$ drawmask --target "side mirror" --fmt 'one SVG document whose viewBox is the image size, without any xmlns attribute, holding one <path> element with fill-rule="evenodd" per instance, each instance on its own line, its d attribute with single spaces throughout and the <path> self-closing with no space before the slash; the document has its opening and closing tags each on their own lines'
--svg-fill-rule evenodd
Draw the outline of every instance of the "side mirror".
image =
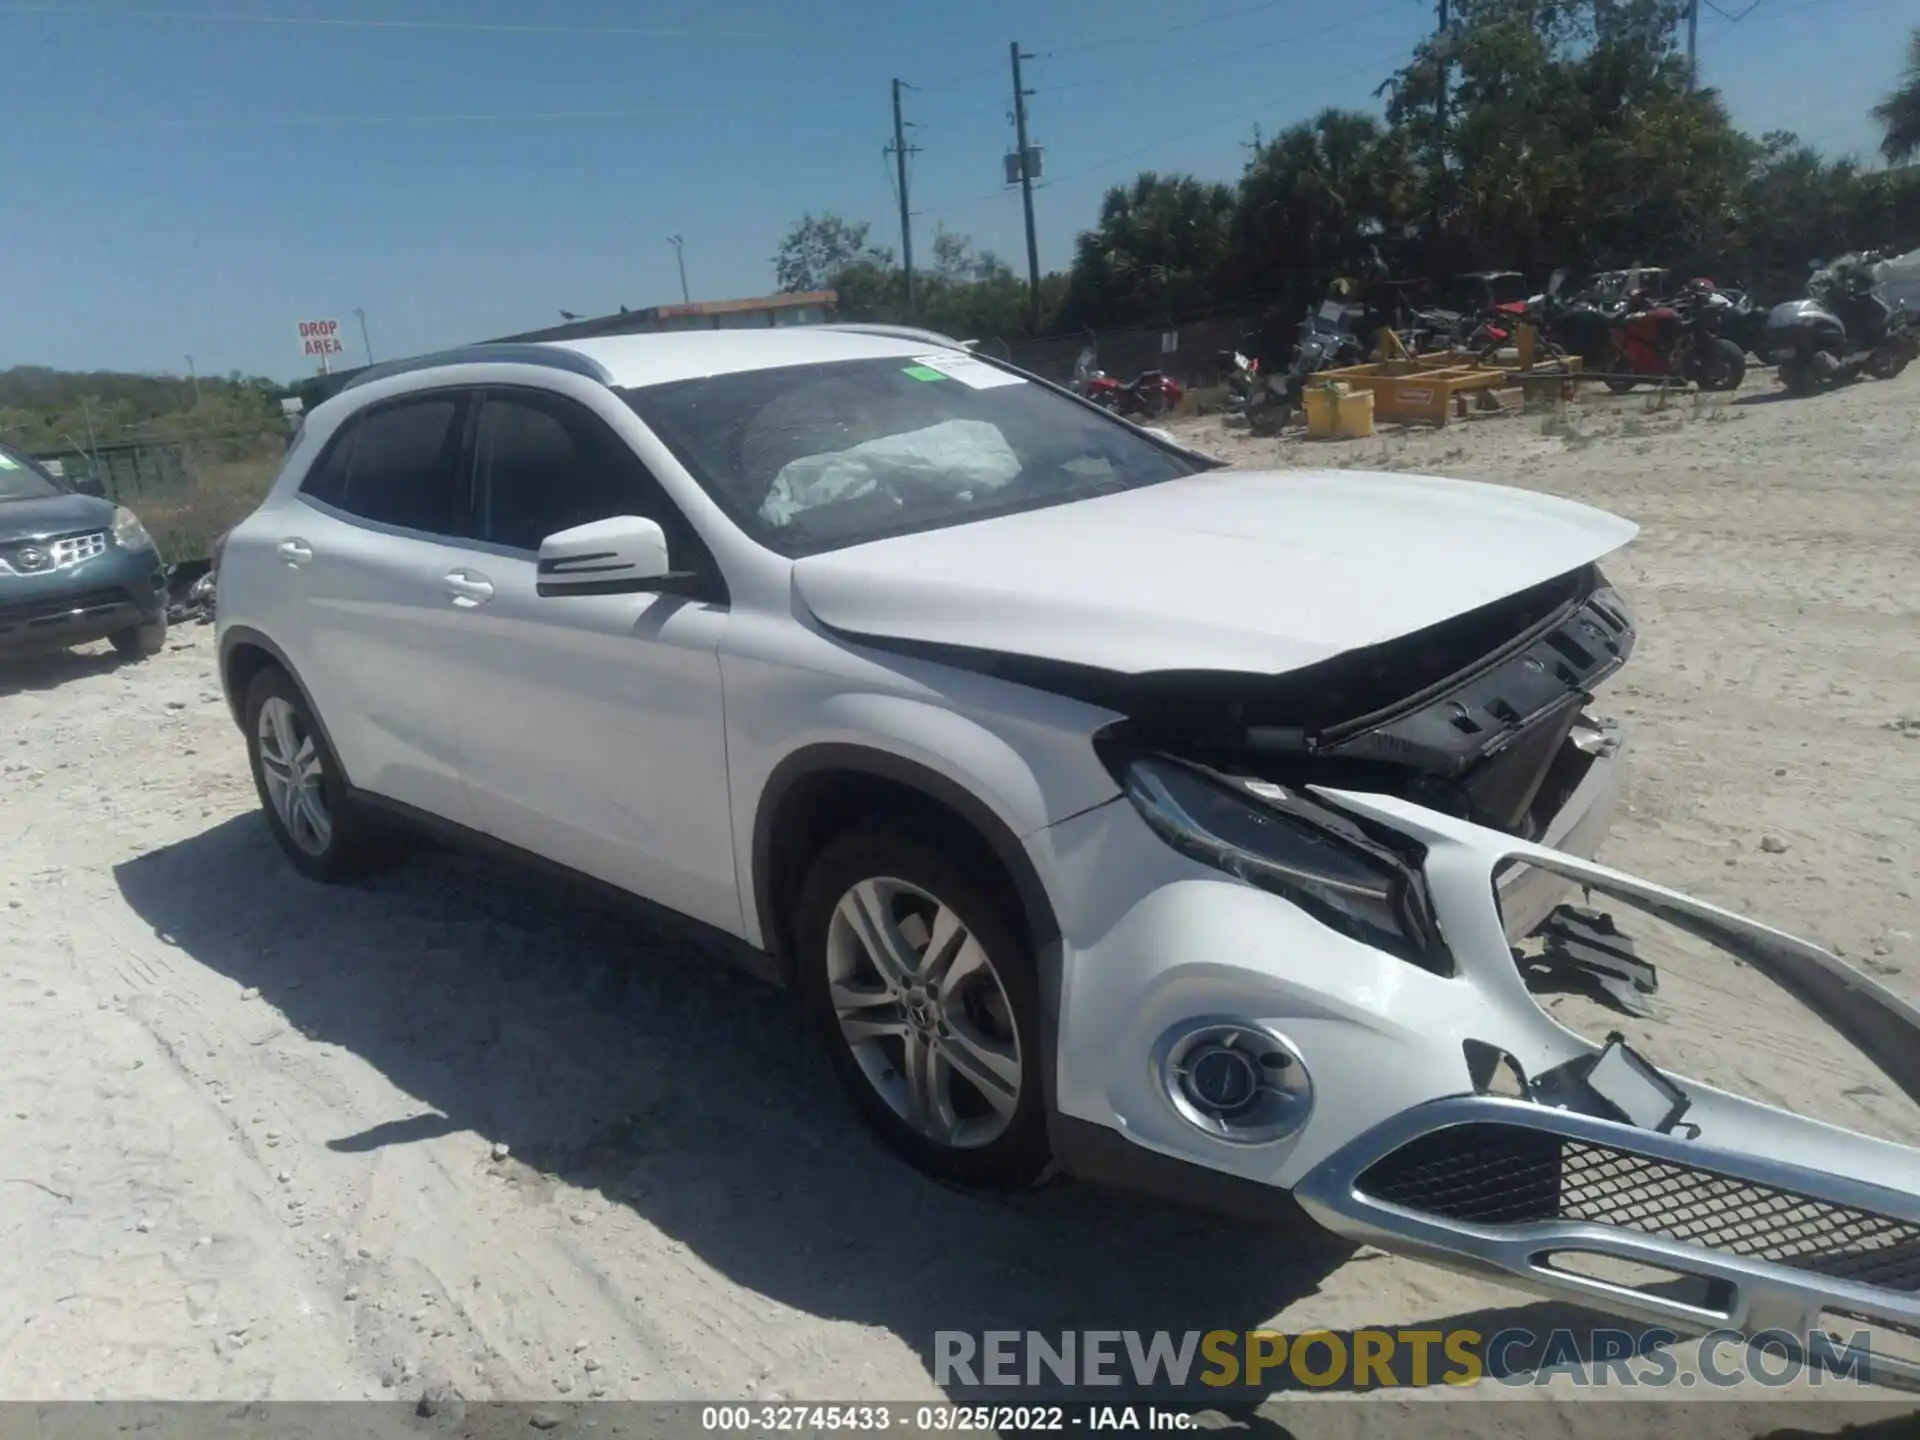
<svg viewBox="0 0 1920 1440">
<path fill-rule="evenodd" d="M 1566 268 L 1562 267 L 1555 270 L 1550 277 L 1546 294 L 1550 297 L 1557 297 L 1565 284 L 1569 273 Z"/>
<path fill-rule="evenodd" d="M 74 481 L 73 488 L 75 493 L 96 498 L 106 498 L 106 491 L 104 482 L 93 476 L 85 476 Z"/>
<path fill-rule="evenodd" d="M 583 596 L 656 592 L 685 577 L 670 571 L 666 536 L 657 521 L 634 516 L 618 516 L 567 529 L 544 538 L 537 555 L 536 590 L 540 597 Z"/>
</svg>

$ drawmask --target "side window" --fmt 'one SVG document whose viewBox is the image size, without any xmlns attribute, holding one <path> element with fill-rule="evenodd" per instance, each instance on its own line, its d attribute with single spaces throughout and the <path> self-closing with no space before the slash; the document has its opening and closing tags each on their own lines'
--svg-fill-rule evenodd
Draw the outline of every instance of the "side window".
<svg viewBox="0 0 1920 1440">
<path fill-rule="evenodd" d="M 658 520 L 672 544 L 684 540 L 684 526 L 637 457 L 596 417 L 561 397 L 495 391 L 485 399 L 479 430 L 478 531 L 483 541 L 533 552 L 550 534 L 617 515 L 635 515 Z"/>
<path fill-rule="evenodd" d="M 337 507 L 341 506 L 345 494 L 347 474 L 359 428 L 358 416 L 347 422 L 332 438 L 326 449 L 317 459 L 301 483 L 299 492 L 313 499 Z"/>
<path fill-rule="evenodd" d="M 349 513 L 379 523 L 435 534 L 459 534 L 464 531 L 466 508 L 458 463 L 461 437 L 459 422 L 465 400 L 461 395 L 438 394 L 374 408 L 359 418 L 346 467 L 344 493 L 329 502 Z"/>
</svg>

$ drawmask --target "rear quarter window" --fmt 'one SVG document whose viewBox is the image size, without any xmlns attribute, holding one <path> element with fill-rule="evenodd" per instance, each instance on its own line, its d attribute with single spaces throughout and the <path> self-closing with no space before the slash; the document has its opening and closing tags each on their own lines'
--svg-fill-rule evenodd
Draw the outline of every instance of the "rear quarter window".
<svg viewBox="0 0 1920 1440">
<path fill-rule="evenodd" d="M 321 454 L 317 457 L 299 486 L 299 493 L 321 502 L 343 509 L 346 476 L 360 419 L 353 417 L 337 431 Z M 295 440 L 295 449 L 304 438 L 304 434 Z"/>
</svg>

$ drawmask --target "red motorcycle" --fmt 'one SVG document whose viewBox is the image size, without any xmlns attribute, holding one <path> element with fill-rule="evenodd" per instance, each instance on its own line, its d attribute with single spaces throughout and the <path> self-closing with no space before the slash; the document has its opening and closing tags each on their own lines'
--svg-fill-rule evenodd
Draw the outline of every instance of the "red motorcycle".
<svg viewBox="0 0 1920 1440">
<path fill-rule="evenodd" d="M 1170 412 L 1184 396 L 1184 390 L 1176 380 L 1159 370 L 1146 370 L 1131 382 L 1124 384 L 1093 366 L 1089 355 L 1084 352 L 1076 369 L 1075 390 L 1085 398 L 1107 410 L 1127 418 L 1156 419 Z"/>
<path fill-rule="evenodd" d="M 1656 383 L 1674 381 L 1697 384 L 1702 391 L 1735 390 L 1744 378 L 1746 359 L 1743 347 L 1714 333 L 1705 313 L 1706 296 L 1711 287 L 1701 288 L 1697 281 L 1683 296 L 1671 301 L 1656 301 L 1642 292 L 1633 296 L 1611 327 L 1610 352 L 1601 362 L 1608 375 L 1605 384 L 1616 393 L 1626 393 L 1644 380 Z"/>
</svg>

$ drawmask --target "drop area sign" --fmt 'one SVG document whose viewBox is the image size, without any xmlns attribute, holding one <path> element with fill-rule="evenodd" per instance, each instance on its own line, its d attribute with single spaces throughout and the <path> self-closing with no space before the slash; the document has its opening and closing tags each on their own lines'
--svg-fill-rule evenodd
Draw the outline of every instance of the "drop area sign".
<svg viewBox="0 0 1920 1440">
<path fill-rule="evenodd" d="M 340 340 L 341 326 L 339 321 L 334 319 L 304 320 L 297 323 L 304 354 L 307 358 L 317 358 L 330 365 L 331 358 L 343 353 L 343 346 Z"/>
</svg>

